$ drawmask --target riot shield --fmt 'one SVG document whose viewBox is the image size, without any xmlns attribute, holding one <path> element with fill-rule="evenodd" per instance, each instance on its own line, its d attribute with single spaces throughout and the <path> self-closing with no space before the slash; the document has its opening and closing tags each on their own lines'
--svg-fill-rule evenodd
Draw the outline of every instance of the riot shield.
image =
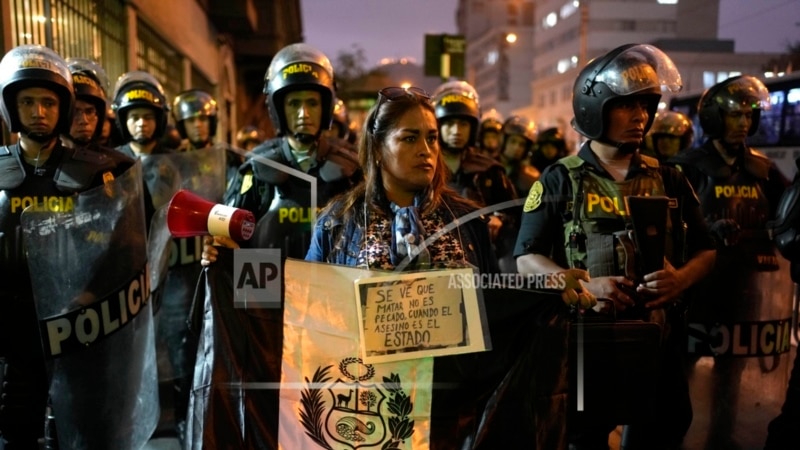
<svg viewBox="0 0 800 450">
<path fill-rule="evenodd" d="M 101 186 L 73 197 L 73 204 L 58 211 L 27 208 L 21 217 L 42 341 L 50 378 L 50 393 L 60 448 L 69 449 L 138 449 L 144 445 L 154 430 L 159 416 L 153 320 L 148 283 L 141 164 L 137 163 L 120 177 Z"/>
<path fill-rule="evenodd" d="M 150 172 L 144 174 L 145 180 L 156 178 L 164 181 L 150 186 L 156 212 L 151 220 L 148 241 L 149 258 L 152 263 L 150 276 L 154 301 L 158 378 L 161 390 L 162 420 L 159 424 L 159 429 L 168 429 L 178 425 L 183 419 L 187 405 L 195 354 L 195 339 L 188 330 L 187 321 L 197 281 L 201 271 L 202 236 L 175 239 L 169 232 L 166 222 L 166 210 L 170 200 L 178 190 L 185 189 L 211 201 L 221 201 L 226 185 L 225 151 L 222 146 L 186 152 L 152 155 L 147 158 L 145 168 Z M 154 187 L 159 189 L 155 194 Z"/>
<path fill-rule="evenodd" d="M 169 249 L 177 246 L 180 250 L 180 243 L 170 244 L 171 237 L 166 226 L 166 207 L 174 194 L 181 189 L 187 189 L 211 201 L 220 201 L 225 189 L 225 149 L 219 146 L 188 152 L 148 155 L 143 161 L 144 180 L 150 190 L 156 212 L 151 222 L 148 241 L 148 253 L 151 264 L 150 271 L 151 288 L 155 291 L 163 283 L 171 259 L 177 258 L 181 255 Z"/>
</svg>

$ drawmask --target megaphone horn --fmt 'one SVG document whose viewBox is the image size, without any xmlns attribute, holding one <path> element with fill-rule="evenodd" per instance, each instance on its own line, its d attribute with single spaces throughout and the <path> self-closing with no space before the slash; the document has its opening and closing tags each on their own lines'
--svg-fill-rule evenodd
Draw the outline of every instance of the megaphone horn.
<svg viewBox="0 0 800 450">
<path fill-rule="evenodd" d="M 255 227 L 255 219 L 252 212 L 242 209 L 211 202 L 187 190 L 178 190 L 170 200 L 167 211 L 167 225 L 172 236 L 180 238 L 208 235 L 229 237 L 237 241 L 244 241 L 251 238 Z"/>
</svg>

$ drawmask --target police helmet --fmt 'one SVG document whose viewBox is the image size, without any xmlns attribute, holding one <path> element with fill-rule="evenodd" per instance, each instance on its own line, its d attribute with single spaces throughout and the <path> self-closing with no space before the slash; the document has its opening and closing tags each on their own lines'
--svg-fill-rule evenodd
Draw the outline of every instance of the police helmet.
<svg viewBox="0 0 800 450">
<path fill-rule="evenodd" d="M 164 135 L 168 119 L 167 114 L 169 107 L 162 85 L 153 75 L 143 71 L 133 71 L 122 74 L 115 85 L 112 107 L 116 114 L 117 125 L 125 141 L 129 141 L 132 137 L 129 132 L 126 123 L 129 110 L 139 107 L 147 107 L 154 110 L 156 117 L 156 129 L 152 137 L 157 139 Z"/>
<path fill-rule="evenodd" d="M 68 58 L 66 61 L 73 78 L 73 85 L 76 99 L 90 103 L 95 107 L 98 120 L 96 128 L 91 140 L 95 140 L 102 135 L 102 129 L 108 107 L 106 98 L 107 78 L 105 72 L 99 64 L 91 60 L 82 58 Z"/>
<path fill-rule="evenodd" d="M 11 50 L 0 60 L 0 114 L 11 132 L 20 132 L 22 127 L 19 117 L 16 96 L 20 90 L 35 87 L 40 87 L 52 90 L 59 97 L 59 116 L 54 133 L 68 133 L 71 123 L 74 105 L 74 97 L 72 76 L 64 59 L 51 49 L 40 45 L 22 45 Z"/>
<path fill-rule="evenodd" d="M 266 138 L 266 136 L 264 132 L 255 126 L 251 125 L 247 125 L 239 130 L 236 135 L 236 142 L 238 147 L 242 148 L 246 148 L 248 142 L 254 142 L 258 144 L 262 143 Z"/>
<path fill-rule="evenodd" d="M 546 129 L 542 131 L 538 134 L 537 145 L 553 144 L 556 148 L 566 150 L 566 141 L 561 130 L 557 127 L 552 127 Z"/>
<path fill-rule="evenodd" d="M 321 96 L 322 110 L 319 133 L 330 128 L 333 114 L 334 80 L 334 73 L 333 68 L 327 56 L 317 49 L 305 43 L 296 43 L 285 47 L 275 54 L 265 75 L 263 92 L 267 95 L 267 103 L 271 120 L 280 137 L 290 133 L 284 112 L 284 98 L 288 92 L 303 90 L 313 90 L 319 92 Z"/>
<path fill-rule="evenodd" d="M 698 114 L 703 132 L 711 138 L 721 137 L 724 132 L 723 112 L 733 112 L 747 110 L 752 112 L 752 122 L 747 136 L 752 136 L 758 129 L 761 109 L 770 109 L 770 99 L 768 90 L 760 80 L 752 76 L 745 75 L 732 77 L 709 88 L 701 97 L 698 107 Z"/>
<path fill-rule="evenodd" d="M 176 127 L 182 138 L 187 139 L 184 121 L 190 118 L 202 116 L 208 117 L 209 123 L 209 139 L 213 138 L 216 132 L 218 112 L 218 108 L 216 100 L 208 92 L 198 89 L 192 89 L 180 93 L 174 98 L 172 112 L 176 125 Z"/>
<path fill-rule="evenodd" d="M 482 115 L 480 122 L 480 133 L 488 131 L 493 131 L 499 133 L 502 131 L 503 123 L 504 121 L 502 116 L 496 109 L 492 108 L 489 111 Z"/>
<path fill-rule="evenodd" d="M 333 113 L 333 118 L 332 122 L 338 125 L 338 137 L 347 141 L 350 130 L 350 122 L 347 108 L 343 100 L 337 98 L 335 101 Z"/>
<path fill-rule="evenodd" d="M 449 81 L 439 86 L 434 92 L 431 100 L 434 106 L 436 118 L 440 125 L 443 120 L 451 118 L 461 118 L 467 120 L 471 125 L 469 145 L 474 145 L 477 136 L 480 117 L 480 108 L 479 97 L 475 88 L 465 81 Z"/>
<path fill-rule="evenodd" d="M 694 129 L 692 123 L 685 114 L 674 111 L 659 111 L 656 116 L 648 135 L 651 139 L 656 138 L 660 135 L 668 135 L 680 138 L 680 142 L 679 147 L 681 150 L 686 149 L 694 142 Z"/>
<path fill-rule="evenodd" d="M 517 115 L 513 115 L 506 120 L 503 125 L 502 129 L 504 136 L 517 135 L 521 136 L 524 138 L 531 144 L 535 143 L 537 139 L 538 133 L 536 125 L 534 121 Z"/>
<path fill-rule="evenodd" d="M 617 98 L 630 95 L 645 96 L 649 115 L 648 121 L 643 132 L 647 133 L 653 121 L 661 95 L 662 86 L 676 93 L 682 86 L 680 74 L 671 59 L 656 47 L 646 44 L 628 44 L 616 48 L 608 53 L 589 62 L 580 72 L 573 87 L 573 127 L 580 133 L 590 139 L 601 139 L 606 132 L 607 108 L 608 102 Z"/>
</svg>

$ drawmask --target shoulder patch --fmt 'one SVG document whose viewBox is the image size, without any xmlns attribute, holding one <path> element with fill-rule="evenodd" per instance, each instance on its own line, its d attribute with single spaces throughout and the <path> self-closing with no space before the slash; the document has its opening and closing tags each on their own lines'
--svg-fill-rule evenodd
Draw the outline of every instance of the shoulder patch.
<svg viewBox="0 0 800 450">
<path fill-rule="evenodd" d="M 534 182 L 531 188 L 524 204 L 523 211 L 528 212 L 532 211 L 536 209 L 540 206 L 542 202 L 543 190 L 543 184 L 538 180 Z"/>
<path fill-rule="evenodd" d="M 240 194 L 243 194 L 247 192 L 252 187 L 253 183 L 253 176 L 252 172 L 247 172 L 243 177 L 242 183 L 240 191 Z"/>
</svg>

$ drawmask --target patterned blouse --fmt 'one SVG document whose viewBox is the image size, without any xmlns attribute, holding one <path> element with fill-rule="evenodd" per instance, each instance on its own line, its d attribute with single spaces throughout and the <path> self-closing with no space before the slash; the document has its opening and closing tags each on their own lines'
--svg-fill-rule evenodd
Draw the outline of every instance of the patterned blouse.
<svg viewBox="0 0 800 450">
<path fill-rule="evenodd" d="M 392 241 L 392 218 L 382 213 L 371 212 L 366 235 L 366 243 L 362 246 L 357 259 L 357 266 L 371 269 L 390 270 L 396 269 L 391 262 L 390 245 Z M 441 236 L 428 247 L 431 263 L 434 268 L 452 267 L 454 262 L 467 262 L 461 241 L 458 228 L 456 228 Z M 447 224 L 441 211 L 437 210 L 430 214 L 421 218 L 425 231 L 424 238 L 428 238 L 438 230 L 444 228 Z M 409 265 L 408 269 L 418 269 L 412 265 Z"/>
</svg>

